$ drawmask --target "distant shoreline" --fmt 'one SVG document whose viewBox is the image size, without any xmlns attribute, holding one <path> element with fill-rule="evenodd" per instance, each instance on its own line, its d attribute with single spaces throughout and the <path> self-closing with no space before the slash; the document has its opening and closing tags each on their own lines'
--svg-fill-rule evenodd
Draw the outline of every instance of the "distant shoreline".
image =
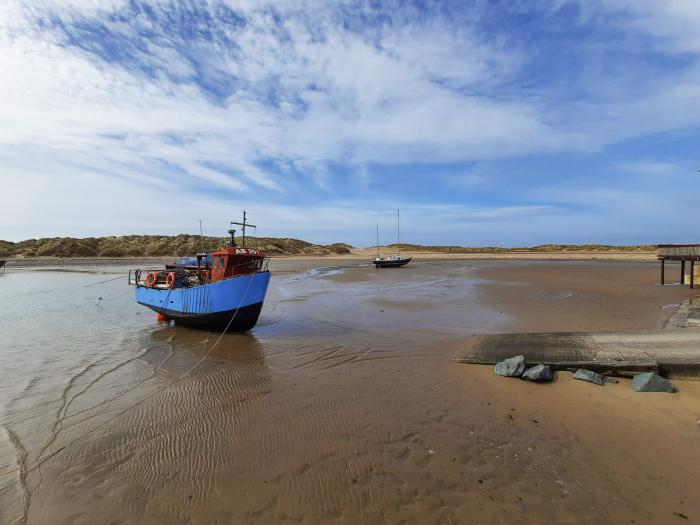
<svg viewBox="0 0 700 525">
<path fill-rule="evenodd" d="M 32 239 L 16 242 L 0 240 L 0 259 L 11 260 L 58 260 L 65 259 L 88 260 L 154 260 L 192 255 L 199 252 L 220 249 L 229 243 L 230 239 L 223 237 L 202 237 L 184 234 L 175 236 L 137 235 L 84 238 L 63 237 Z M 651 260 L 656 258 L 656 247 L 652 245 L 619 246 L 592 244 L 571 245 L 567 244 L 547 244 L 529 247 L 517 247 L 507 248 L 491 246 L 478 247 L 401 244 L 401 253 L 423 257 L 463 258 L 548 259 L 580 259 Z M 270 257 L 372 257 L 377 253 L 392 253 L 400 249 L 394 244 L 385 246 L 357 248 L 345 243 L 323 245 L 292 238 L 246 237 L 246 245 L 263 251 Z"/>
<path fill-rule="evenodd" d="M 608 260 L 631 261 L 657 261 L 657 251 L 644 251 L 624 250 L 619 251 L 609 250 L 580 250 L 542 251 L 515 249 L 450 253 L 435 251 L 415 251 L 402 249 L 400 254 L 422 259 L 443 260 Z M 370 258 L 374 257 L 377 253 L 376 248 L 352 249 L 352 256 Z"/>
<path fill-rule="evenodd" d="M 524 251 L 496 252 L 453 253 L 402 251 L 403 254 L 413 257 L 417 261 L 426 260 L 433 261 L 464 260 L 511 260 L 540 261 L 601 261 L 656 262 L 656 252 L 620 252 L 606 251 L 528 252 Z M 11 257 L 5 258 L 8 267 L 40 267 L 63 266 L 108 266 L 112 264 L 122 264 L 130 262 L 151 264 L 171 262 L 178 256 L 161 255 L 148 257 L 140 256 L 105 257 Z M 376 254 L 376 249 L 352 249 L 349 254 L 308 254 L 270 254 L 271 259 L 302 260 L 312 260 L 316 259 L 360 262 L 369 262 Z"/>
</svg>

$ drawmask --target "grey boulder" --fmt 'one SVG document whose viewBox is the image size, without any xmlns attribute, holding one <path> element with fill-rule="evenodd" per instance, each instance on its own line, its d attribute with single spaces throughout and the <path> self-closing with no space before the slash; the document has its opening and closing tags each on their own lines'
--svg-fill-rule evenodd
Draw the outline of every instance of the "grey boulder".
<svg viewBox="0 0 700 525">
<path fill-rule="evenodd" d="M 532 381 L 539 382 L 548 382 L 552 381 L 554 377 L 554 373 L 552 365 L 547 365 L 539 364 L 529 369 L 523 373 L 522 378 Z"/>
<path fill-rule="evenodd" d="M 525 369 L 525 359 L 523 355 L 519 355 L 497 363 L 495 366 L 495 374 L 500 376 L 511 377 L 521 377 Z"/>
<path fill-rule="evenodd" d="M 581 380 L 593 383 L 602 386 L 605 384 L 605 380 L 603 376 L 595 372 L 589 370 L 583 369 L 578 369 L 574 375 L 574 379 Z"/>
<path fill-rule="evenodd" d="M 671 393 L 675 392 L 675 389 L 670 381 L 652 372 L 635 375 L 632 381 L 632 388 L 638 392 L 662 392 Z"/>
</svg>

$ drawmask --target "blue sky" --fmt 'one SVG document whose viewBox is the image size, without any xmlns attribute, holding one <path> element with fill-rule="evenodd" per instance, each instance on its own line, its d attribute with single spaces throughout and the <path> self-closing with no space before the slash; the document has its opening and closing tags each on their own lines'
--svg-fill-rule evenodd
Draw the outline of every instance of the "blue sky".
<svg viewBox="0 0 700 525">
<path fill-rule="evenodd" d="M 318 242 L 346 241 L 358 245 L 372 245 L 377 222 L 384 242 L 393 242 L 395 209 L 401 207 L 404 240 L 417 243 L 520 246 L 551 242 L 624 244 L 699 241 L 695 227 L 700 184 L 700 1 L 688 0 L 660 2 L 648 0 L 404 2 L 211 0 L 186 2 L 103 0 L 8 0 L 0 8 L 0 238 L 12 240 L 43 236 L 197 232 L 200 218 L 209 234 L 222 234 L 245 206 L 262 235 L 299 237 Z"/>
</svg>

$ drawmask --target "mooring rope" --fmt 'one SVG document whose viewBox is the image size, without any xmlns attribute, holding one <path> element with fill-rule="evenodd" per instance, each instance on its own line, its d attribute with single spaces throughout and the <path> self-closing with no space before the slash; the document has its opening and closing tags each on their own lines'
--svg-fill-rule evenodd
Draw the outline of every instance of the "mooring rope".
<svg viewBox="0 0 700 525">
<path fill-rule="evenodd" d="M 113 300 L 124 296 L 132 292 L 128 289 L 118 294 L 108 297 L 103 297 L 101 296 L 97 298 L 97 302 L 100 303 L 103 301 Z"/>
<path fill-rule="evenodd" d="M 253 273 L 244 293 L 239 303 L 227 325 L 214 343 L 202 357 L 202 358 L 175 380 L 152 392 L 142 399 L 89 430 L 63 445 L 45 457 L 38 457 L 27 464 L 0 472 L 0 476 L 12 474 L 24 469 L 27 474 L 33 471 L 42 465 L 47 461 L 83 438 L 113 421 L 129 411 L 133 409 L 184 379 L 204 361 L 221 341 L 228 330 L 240 309 L 246 297 L 254 278 L 259 273 Z"/>
<path fill-rule="evenodd" d="M 119 276 L 114 278 L 101 281 L 85 285 L 82 287 L 89 287 L 109 282 L 117 280 L 129 275 L 130 274 L 120 274 Z"/>
</svg>

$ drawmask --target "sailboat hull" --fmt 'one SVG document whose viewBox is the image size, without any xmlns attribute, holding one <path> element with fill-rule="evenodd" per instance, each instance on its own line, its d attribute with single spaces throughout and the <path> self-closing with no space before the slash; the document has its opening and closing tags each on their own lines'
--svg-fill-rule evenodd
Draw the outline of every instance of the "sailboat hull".
<svg viewBox="0 0 700 525">
<path fill-rule="evenodd" d="M 373 263 L 376 268 L 393 268 L 405 266 L 407 264 L 413 259 L 409 257 L 410 258 L 404 258 L 380 260 L 374 260 Z"/>
</svg>

